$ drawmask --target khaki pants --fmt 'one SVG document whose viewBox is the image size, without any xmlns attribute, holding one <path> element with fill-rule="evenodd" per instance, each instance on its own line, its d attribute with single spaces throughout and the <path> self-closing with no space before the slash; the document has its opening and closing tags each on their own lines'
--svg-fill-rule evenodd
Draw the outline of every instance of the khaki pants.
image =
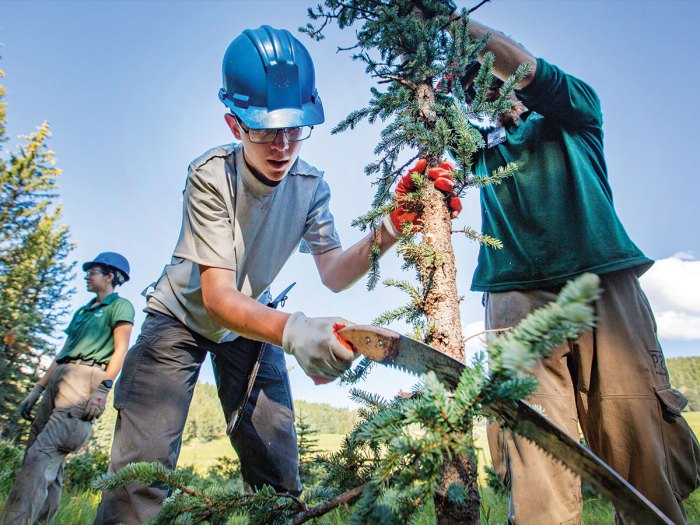
<svg viewBox="0 0 700 525">
<path fill-rule="evenodd" d="M 38 407 L 35 419 L 31 427 L 27 450 L 22 467 L 11 489 L 5 506 L 0 516 L 0 525 L 31 525 L 41 518 L 48 525 L 52 524 L 60 500 L 66 455 L 82 447 L 90 437 L 92 430 L 92 423 L 81 418 L 90 395 L 104 378 L 104 371 L 97 367 L 68 363 L 58 365 L 54 370 Z"/>
<path fill-rule="evenodd" d="M 656 336 L 656 327 L 652 311 L 633 271 L 621 271 L 600 276 L 604 295 L 595 304 L 597 328 L 553 350 L 548 358 L 540 360 L 532 372 L 539 382 L 539 389 L 528 401 L 544 407 L 545 415 L 578 439 L 580 426 L 589 447 L 650 500 L 676 524 L 687 523 L 681 501 L 700 485 L 700 445 L 680 413 L 687 401 L 681 393 L 671 388 L 663 354 Z M 563 468 L 534 445 L 510 432 L 502 432 L 495 423 L 488 427 L 488 437 L 495 470 L 511 490 L 510 523 L 521 525 L 577 524 L 581 522 L 582 501 L 580 479 Z M 486 329 L 504 328 L 515 325 L 531 311 L 555 299 L 558 289 L 488 293 L 486 300 Z"/>
</svg>

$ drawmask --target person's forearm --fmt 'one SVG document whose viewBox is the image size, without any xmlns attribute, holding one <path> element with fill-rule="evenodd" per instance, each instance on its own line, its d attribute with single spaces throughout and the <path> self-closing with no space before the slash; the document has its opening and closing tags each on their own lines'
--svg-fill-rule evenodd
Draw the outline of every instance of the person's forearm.
<svg viewBox="0 0 700 525">
<path fill-rule="evenodd" d="M 376 232 L 371 232 L 347 250 L 340 248 L 326 254 L 322 254 L 316 257 L 316 261 L 323 284 L 332 291 L 336 293 L 346 289 L 356 282 L 367 273 L 371 265 L 371 253 L 373 240 L 377 241 L 382 255 L 398 241 L 388 233 L 384 225 Z"/>
<path fill-rule="evenodd" d="M 525 62 L 530 62 L 532 67 L 530 73 L 517 87 L 519 89 L 526 87 L 533 79 L 537 65 L 536 57 L 526 49 L 522 45 L 503 33 L 492 29 L 480 23 L 473 19 L 470 19 L 470 36 L 475 39 L 483 37 L 487 33 L 491 34 L 484 51 L 488 51 L 493 52 L 496 58 L 494 62 L 494 72 L 497 77 L 504 80 L 515 72 L 520 65 Z M 482 52 L 480 59 L 484 56 Z"/>
<path fill-rule="evenodd" d="M 128 348 L 132 325 L 129 323 L 124 322 L 117 324 L 113 331 L 114 343 L 114 351 L 111 357 L 105 373 L 104 380 L 110 380 L 114 381 L 119 374 L 121 370 Z"/>
<path fill-rule="evenodd" d="M 230 280 L 225 270 L 202 267 L 200 275 L 204 305 L 209 315 L 217 324 L 242 336 L 256 340 L 271 343 L 278 346 L 282 346 L 282 339 L 285 325 L 290 314 L 274 310 L 243 294 L 230 284 Z"/>
<path fill-rule="evenodd" d="M 278 311 L 263 305 L 257 301 L 240 293 L 232 287 L 229 291 L 223 290 L 216 293 L 217 298 L 210 302 L 204 302 L 209 314 L 216 323 L 247 338 L 270 343 L 282 347 L 282 340 L 285 324 L 290 314 Z"/>
</svg>

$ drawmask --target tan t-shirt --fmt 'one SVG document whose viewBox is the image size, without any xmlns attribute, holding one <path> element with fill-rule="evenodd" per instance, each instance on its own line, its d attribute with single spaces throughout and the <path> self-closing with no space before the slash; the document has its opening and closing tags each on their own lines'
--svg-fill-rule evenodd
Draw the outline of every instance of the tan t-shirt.
<svg viewBox="0 0 700 525">
<path fill-rule="evenodd" d="M 232 270 L 235 287 L 247 296 L 258 299 L 263 295 L 293 252 L 301 245 L 300 252 L 319 254 L 341 246 L 329 207 L 330 189 L 319 171 L 298 158 L 286 177 L 275 187 L 266 186 L 252 174 L 244 161 L 242 149 L 240 144 L 213 148 L 190 164 L 183 200 L 183 223 L 171 262 L 166 266 L 153 291 L 148 293 L 148 307 L 175 317 L 192 330 L 215 342 L 234 340 L 238 335 L 216 324 L 208 315 L 203 305 L 198 264 Z"/>
</svg>

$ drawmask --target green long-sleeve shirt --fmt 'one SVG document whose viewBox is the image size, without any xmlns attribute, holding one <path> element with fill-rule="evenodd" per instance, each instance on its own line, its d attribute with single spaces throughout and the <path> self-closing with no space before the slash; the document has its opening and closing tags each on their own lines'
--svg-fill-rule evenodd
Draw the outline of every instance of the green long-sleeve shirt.
<svg viewBox="0 0 700 525">
<path fill-rule="evenodd" d="M 584 272 L 604 273 L 634 267 L 642 274 L 652 263 L 629 238 L 615 211 L 603 150 L 602 116 L 598 97 L 590 86 L 542 59 L 538 59 L 535 76 L 530 84 L 516 94 L 529 110 L 522 115 L 519 125 L 506 129 L 506 141 L 482 152 L 476 164 L 476 174 L 483 177 L 508 162 L 519 163 L 518 173 L 501 184 L 484 187 L 481 191 L 482 232 L 502 240 L 503 249 L 481 248 L 471 288 L 477 291 L 502 291 L 556 286 Z"/>
</svg>

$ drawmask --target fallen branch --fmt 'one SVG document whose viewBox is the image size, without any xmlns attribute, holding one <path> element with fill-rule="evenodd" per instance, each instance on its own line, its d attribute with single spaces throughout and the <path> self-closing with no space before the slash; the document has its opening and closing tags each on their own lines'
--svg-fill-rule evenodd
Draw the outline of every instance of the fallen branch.
<svg viewBox="0 0 700 525">
<path fill-rule="evenodd" d="M 346 504 L 352 503 L 360 497 L 367 484 L 365 483 L 333 498 L 317 506 L 310 508 L 306 511 L 296 515 L 294 519 L 291 523 L 294 525 L 298 525 L 323 515 L 337 507 Z"/>
</svg>

